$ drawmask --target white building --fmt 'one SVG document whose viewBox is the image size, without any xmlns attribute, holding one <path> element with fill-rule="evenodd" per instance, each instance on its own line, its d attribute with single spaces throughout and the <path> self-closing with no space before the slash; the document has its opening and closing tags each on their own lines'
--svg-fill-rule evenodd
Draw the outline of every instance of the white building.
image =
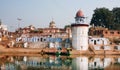
<svg viewBox="0 0 120 70">
<path fill-rule="evenodd" d="M 46 37 L 38 36 L 31 36 L 33 37 L 23 35 L 20 37 L 16 38 L 16 41 L 17 43 L 21 41 L 25 43 L 23 44 L 25 49 L 26 48 L 28 47 L 31 48 L 43 48 L 47 46 L 47 38 Z"/>
<path fill-rule="evenodd" d="M 0 22 L 0 41 L 7 39 L 8 34 L 7 25 L 2 24 L 1 19 Z"/>
<path fill-rule="evenodd" d="M 2 30 L 7 31 L 7 25 L 2 24 L 2 23 L 0 19 L 0 30 Z"/>
<path fill-rule="evenodd" d="M 110 41 L 106 38 L 102 38 L 92 37 L 90 38 L 89 39 L 89 44 L 92 45 L 109 45 L 110 43 Z"/>
<path fill-rule="evenodd" d="M 88 50 L 88 32 L 89 24 L 85 23 L 84 20 L 85 18 L 81 10 L 79 10 L 76 14 L 75 21 L 77 22 L 71 25 L 72 29 L 72 47 L 76 50 Z"/>
<path fill-rule="evenodd" d="M 104 50 L 111 50 L 111 47 L 110 46 L 108 46 L 110 44 L 110 41 L 107 38 L 89 37 L 89 45 L 92 45 L 94 47 L 95 50 L 100 50 L 101 48 L 103 48 Z M 104 46 L 102 47 L 102 46 Z"/>
<path fill-rule="evenodd" d="M 2 24 L 1 19 L 0 22 L 0 37 L 2 37 L 2 35 L 8 35 L 8 32 L 7 25 Z"/>
</svg>

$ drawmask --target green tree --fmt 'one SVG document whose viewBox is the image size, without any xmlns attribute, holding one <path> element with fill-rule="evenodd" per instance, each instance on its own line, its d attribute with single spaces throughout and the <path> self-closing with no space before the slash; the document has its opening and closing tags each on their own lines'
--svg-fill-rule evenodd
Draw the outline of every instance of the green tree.
<svg viewBox="0 0 120 70">
<path fill-rule="evenodd" d="M 104 8 L 96 8 L 94 11 L 94 13 L 91 20 L 90 25 L 99 26 L 107 28 L 111 28 L 113 26 L 111 26 L 113 23 L 113 16 L 111 11 L 108 10 L 110 9 Z"/>
<path fill-rule="evenodd" d="M 113 11 L 114 20 L 115 25 L 116 24 L 120 24 L 120 8 L 113 8 L 112 13 Z"/>
<path fill-rule="evenodd" d="M 112 12 L 114 17 L 114 23 L 110 26 L 112 26 L 112 29 L 116 30 L 120 30 L 120 8 L 113 8 Z"/>
<path fill-rule="evenodd" d="M 71 25 L 65 25 L 64 28 L 65 29 L 68 27 L 72 28 L 71 27 Z"/>
</svg>

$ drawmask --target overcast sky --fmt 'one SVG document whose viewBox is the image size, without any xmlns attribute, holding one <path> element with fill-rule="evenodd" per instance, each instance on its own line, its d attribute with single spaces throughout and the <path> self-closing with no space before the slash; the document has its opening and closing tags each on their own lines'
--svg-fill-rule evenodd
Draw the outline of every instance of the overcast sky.
<svg viewBox="0 0 120 70">
<path fill-rule="evenodd" d="M 0 0 L 0 19 L 2 20 L 3 24 L 7 25 L 9 30 L 14 30 L 18 27 L 18 23 L 20 23 L 20 27 L 25 27 L 31 25 L 32 25 L 38 28 L 38 27 L 42 28 L 47 27 L 49 26 L 49 22 L 52 21 L 52 18 L 55 22 L 57 27 L 62 28 L 66 25 L 70 24 L 75 22 L 74 18 L 76 13 L 79 9 L 81 9 L 86 17 L 88 17 L 87 22 L 88 23 L 89 23 L 92 16 L 93 12 L 96 8 L 105 7 L 111 10 L 115 7 L 120 7 L 120 0 Z M 19 18 L 23 20 L 19 21 L 16 19 Z"/>
</svg>

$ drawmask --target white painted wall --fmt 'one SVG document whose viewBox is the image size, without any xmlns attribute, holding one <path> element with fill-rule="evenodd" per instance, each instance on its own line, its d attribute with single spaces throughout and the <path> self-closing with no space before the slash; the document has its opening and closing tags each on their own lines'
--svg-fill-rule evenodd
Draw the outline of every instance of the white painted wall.
<svg viewBox="0 0 120 70">
<path fill-rule="evenodd" d="M 26 41 L 24 44 L 24 48 L 27 48 L 28 47 L 28 43 Z"/>
<path fill-rule="evenodd" d="M 112 50 L 110 46 L 104 46 L 104 50 Z"/>
<path fill-rule="evenodd" d="M 110 43 L 110 41 L 106 38 L 90 38 L 89 40 L 89 44 L 94 45 L 95 45 L 94 43 L 96 40 L 96 45 L 109 45 Z"/>
<path fill-rule="evenodd" d="M 95 50 L 100 50 L 102 48 L 99 46 L 93 46 Z"/>
<path fill-rule="evenodd" d="M 88 27 L 86 26 L 75 26 L 73 27 L 72 28 L 72 47 L 77 50 L 88 50 Z"/>
<path fill-rule="evenodd" d="M 2 25 L 4 24 L 0 25 L 0 28 L 3 30 L 7 31 L 7 25 Z"/>
<path fill-rule="evenodd" d="M 119 57 L 117 62 L 120 63 L 120 59 Z"/>
</svg>

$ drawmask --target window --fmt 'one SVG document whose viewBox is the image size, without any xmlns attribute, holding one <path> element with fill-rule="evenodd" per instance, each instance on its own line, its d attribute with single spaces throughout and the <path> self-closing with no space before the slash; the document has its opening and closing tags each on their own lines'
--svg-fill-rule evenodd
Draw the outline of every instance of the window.
<svg viewBox="0 0 120 70">
<path fill-rule="evenodd" d="M 105 33 L 107 34 L 109 32 L 106 31 Z"/>
<path fill-rule="evenodd" d="M 46 39 L 43 40 L 46 41 Z"/>
<path fill-rule="evenodd" d="M 48 35 L 51 37 L 52 37 L 52 35 Z"/>
<path fill-rule="evenodd" d="M 99 39 L 96 41 L 101 41 Z"/>
<path fill-rule="evenodd" d="M 117 33 L 120 34 L 120 32 Z"/>
<path fill-rule="evenodd" d="M 110 34 L 114 34 L 114 32 L 110 32 Z"/>
<path fill-rule="evenodd" d="M 96 64 L 98 63 L 94 62 L 94 66 L 98 65 Z"/>
<path fill-rule="evenodd" d="M 36 40 L 41 41 L 39 39 Z"/>
<path fill-rule="evenodd" d="M 94 45 L 96 45 L 96 40 L 94 40 Z"/>
<path fill-rule="evenodd" d="M 43 38 L 41 38 L 40 40 L 42 43 Z"/>
</svg>

